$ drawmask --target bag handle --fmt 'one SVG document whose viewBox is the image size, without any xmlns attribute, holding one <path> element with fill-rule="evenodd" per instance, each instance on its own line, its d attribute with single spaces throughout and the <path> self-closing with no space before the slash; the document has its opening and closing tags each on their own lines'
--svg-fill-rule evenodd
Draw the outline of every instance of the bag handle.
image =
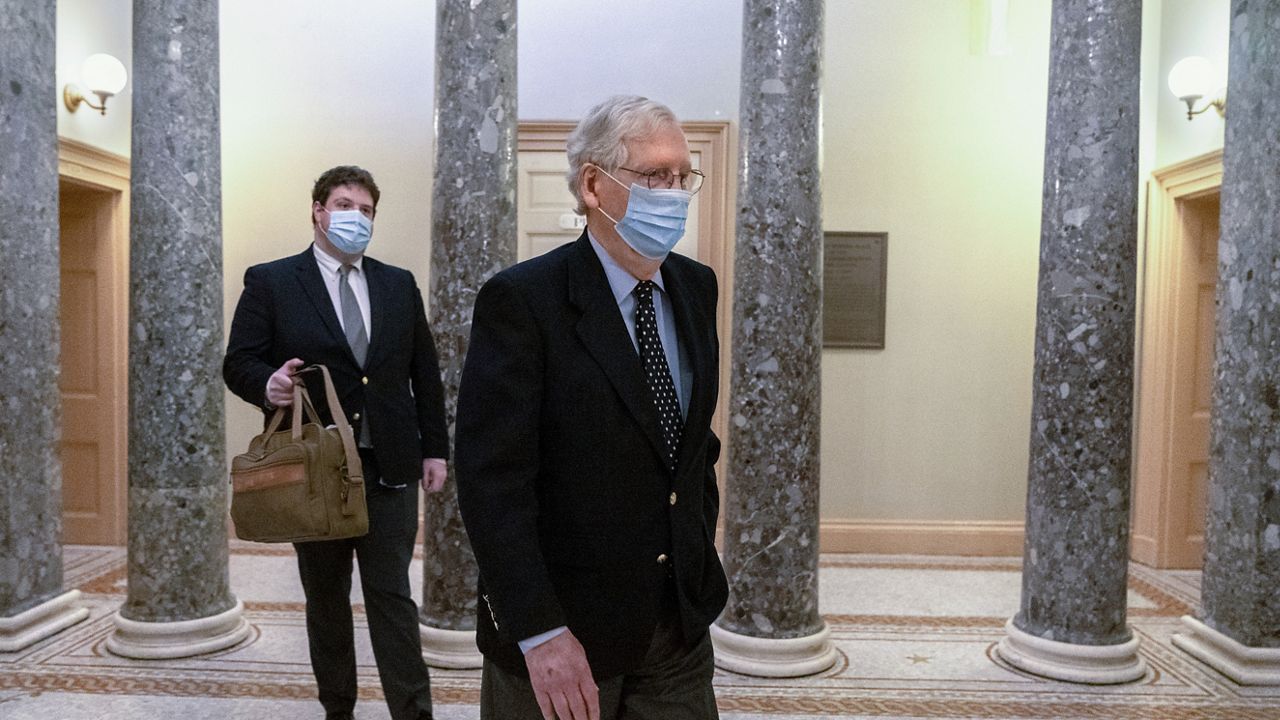
<svg viewBox="0 0 1280 720">
<path fill-rule="evenodd" d="M 292 387 L 293 402 L 291 406 L 301 412 L 293 412 L 291 419 L 291 433 L 292 439 L 297 440 L 301 438 L 302 415 L 306 414 L 313 422 L 320 423 L 319 416 L 301 380 Z M 269 437 L 277 431 L 282 423 L 286 407 L 277 407 L 263 435 L 265 437 Z M 298 375 L 300 373 L 293 373 L 291 377 Z"/>
<path fill-rule="evenodd" d="M 300 440 L 302 436 L 302 424 L 304 419 L 319 425 L 321 422 L 319 414 L 314 406 L 304 382 L 300 380 L 293 387 L 293 406 L 300 410 L 292 414 L 291 423 L 291 435 L 293 440 Z"/>
<path fill-rule="evenodd" d="M 302 368 L 297 374 L 319 370 L 322 375 L 326 400 L 343 444 L 346 457 L 348 481 L 354 485 L 363 485 L 362 463 L 359 456 L 353 431 L 341 406 L 328 369 L 325 365 L 316 364 Z M 355 513 L 354 495 L 348 487 L 344 492 L 343 514 L 348 516 Z M 309 396 L 302 390 L 305 406 L 314 413 Z M 298 383 L 295 387 L 295 393 L 299 392 Z M 299 414 L 295 412 L 295 422 Z"/>
<path fill-rule="evenodd" d="M 363 485 L 363 470 L 352 428 L 338 399 L 336 390 L 326 365 L 314 364 L 293 372 L 292 377 L 319 370 L 322 376 L 327 403 L 343 444 L 346 461 L 348 482 L 353 485 Z M 294 440 L 301 439 L 302 417 L 305 413 L 319 425 L 320 419 L 303 382 L 300 380 L 293 385 L 293 411 L 291 421 L 291 434 Z M 262 437 L 270 437 L 282 423 L 286 407 L 277 407 Z M 350 488 L 343 488 L 343 515 L 348 516 L 355 514 L 355 497 Z"/>
</svg>

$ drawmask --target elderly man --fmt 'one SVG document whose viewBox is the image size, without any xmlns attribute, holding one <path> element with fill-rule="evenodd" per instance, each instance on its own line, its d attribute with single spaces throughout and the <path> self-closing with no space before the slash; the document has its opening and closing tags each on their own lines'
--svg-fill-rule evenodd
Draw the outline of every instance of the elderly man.
<svg viewBox="0 0 1280 720">
<path fill-rule="evenodd" d="M 713 468 L 721 446 L 709 427 L 717 396 L 716 280 L 710 268 L 670 252 L 683 233 L 690 198 L 702 186 L 680 126 L 669 108 L 643 97 L 613 97 L 590 110 L 568 139 L 569 185 L 588 224 L 578 241 L 498 273 L 478 293 L 459 399 L 455 455 L 460 508 L 480 569 L 477 643 L 485 656 L 481 702 L 482 718 L 639 719 L 717 718 L 712 684 L 713 658 L 707 628 L 724 606 L 728 586 L 713 543 L 719 501 Z"/>
</svg>

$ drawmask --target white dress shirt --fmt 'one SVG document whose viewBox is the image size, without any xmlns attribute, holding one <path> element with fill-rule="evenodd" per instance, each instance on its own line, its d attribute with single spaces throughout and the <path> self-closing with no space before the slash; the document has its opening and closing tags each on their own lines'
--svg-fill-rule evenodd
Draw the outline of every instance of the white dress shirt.
<svg viewBox="0 0 1280 720">
<path fill-rule="evenodd" d="M 339 271 L 342 265 L 341 261 L 327 254 L 313 243 L 312 248 L 340 325 L 344 322 L 340 297 L 340 278 Z M 367 279 L 362 270 L 362 256 L 353 263 L 353 269 L 348 275 L 348 282 L 359 306 L 367 338 L 372 343 L 370 304 Z"/>
</svg>

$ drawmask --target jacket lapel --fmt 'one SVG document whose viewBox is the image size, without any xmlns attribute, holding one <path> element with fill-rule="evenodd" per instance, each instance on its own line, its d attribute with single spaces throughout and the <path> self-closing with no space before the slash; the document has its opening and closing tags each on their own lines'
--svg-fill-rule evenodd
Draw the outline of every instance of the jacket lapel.
<svg viewBox="0 0 1280 720">
<path fill-rule="evenodd" d="M 658 457 L 665 458 L 664 443 L 658 432 L 659 424 L 656 408 L 645 383 L 641 363 L 632 343 L 603 269 L 584 231 L 569 256 L 569 300 L 582 314 L 576 327 L 577 334 L 589 353 L 602 369 L 632 416 L 638 423 Z"/>
<path fill-rule="evenodd" d="M 388 345 L 385 341 L 386 320 L 384 313 L 389 292 L 386 283 L 386 275 L 377 261 L 365 256 L 362 265 L 369 293 L 371 327 L 369 331 L 370 343 L 366 358 L 366 368 L 372 368 L 382 349 Z"/>
<path fill-rule="evenodd" d="M 692 455 L 700 446 L 694 434 L 698 428 L 709 427 L 709 414 L 712 408 L 707 390 L 716 378 L 714 359 L 705 337 L 708 320 L 696 302 L 696 289 L 689 275 L 680 271 L 673 263 L 667 262 L 661 267 L 665 289 L 671 300 L 678 338 L 692 367 L 693 386 L 684 390 L 689 394 L 688 412 L 684 424 L 677 470 L 690 467 L 694 459 Z"/>
<path fill-rule="evenodd" d="M 324 325 L 344 350 L 348 358 L 355 365 L 355 358 L 348 344 L 314 255 L 310 247 L 297 257 L 296 268 L 298 279 L 306 295 L 318 313 Z"/>
</svg>

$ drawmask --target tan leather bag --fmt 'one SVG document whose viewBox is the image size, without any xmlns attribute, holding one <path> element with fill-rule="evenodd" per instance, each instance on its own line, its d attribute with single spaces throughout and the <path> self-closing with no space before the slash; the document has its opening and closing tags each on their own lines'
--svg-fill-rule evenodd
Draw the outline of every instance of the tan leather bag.
<svg viewBox="0 0 1280 720">
<path fill-rule="evenodd" d="M 253 438 L 246 453 L 234 457 L 231 468 L 232 499 L 231 512 L 238 538 L 261 542 L 299 542 L 356 537 L 368 533 L 368 520 L 361 463 L 351 427 L 339 403 L 329 372 L 322 364 L 302 368 L 297 375 L 318 370 L 323 378 L 325 394 L 335 425 L 324 428 L 302 381 L 294 385 L 291 429 L 278 431 L 286 408 L 277 408 L 265 432 Z"/>
</svg>

